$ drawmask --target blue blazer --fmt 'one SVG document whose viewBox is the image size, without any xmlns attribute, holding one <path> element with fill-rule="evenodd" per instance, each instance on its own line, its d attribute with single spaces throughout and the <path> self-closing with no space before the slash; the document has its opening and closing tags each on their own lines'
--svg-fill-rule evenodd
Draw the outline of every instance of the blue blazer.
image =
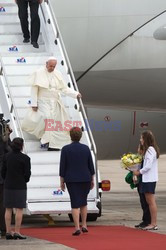
<svg viewBox="0 0 166 250">
<path fill-rule="evenodd" d="M 72 143 L 63 147 L 61 152 L 60 167 L 60 171 L 59 175 L 64 178 L 65 182 L 88 182 L 92 180 L 92 175 L 94 175 L 94 167 L 90 150 L 88 146 L 80 143 L 78 142 L 72 142 Z"/>
</svg>

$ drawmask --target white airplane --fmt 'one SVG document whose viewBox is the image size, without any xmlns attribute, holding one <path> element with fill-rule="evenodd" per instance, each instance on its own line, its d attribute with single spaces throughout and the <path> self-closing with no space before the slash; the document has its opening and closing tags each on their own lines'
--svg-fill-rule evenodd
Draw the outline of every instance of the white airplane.
<svg viewBox="0 0 166 250">
<path fill-rule="evenodd" d="M 77 0 L 66 1 L 48 0 L 52 5 L 76 79 L 77 79 L 91 66 L 98 61 L 81 79 L 77 81 L 78 87 L 82 94 L 88 117 L 91 122 L 92 130 L 97 146 L 99 159 L 119 158 L 119 156 L 127 151 L 135 151 L 137 147 L 140 132 L 144 129 L 151 129 L 155 134 L 159 144 L 161 152 L 165 152 L 165 146 L 163 133 L 165 132 L 165 68 L 166 64 L 165 57 L 165 15 L 166 3 L 162 0 L 154 1 L 148 0 L 144 1 L 122 0 L 117 1 L 115 0 L 85 0 L 87 1 Z M 117 44 L 141 26 L 144 26 L 130 36 L 115 48 Z M 114 49 L 104 57 L 103 56 L 114 47 Z"/>
<path fill-rule="evenodd" d="M 165 110 L 166 106 L 165 95 L 166 90 L 165 79 L 165 72 L 166 62 L 165 57 L 166 41 L 166 27 L 165 16 L 166 4 L 163 0 L 155 1 L 110 0 L 64 1 L 51 0 L 54 10 L 73 69 L 77 80 L 78 87 L 83 96 L 83 101 L 86 107 L 89 120 L 94 121 L 92 131 L 97 145 L 98 153 L 98 157 L 104 159 L 115 158 L 127 151 L 136 151 L 140 133 L 143 129 L 151 129 L 155 134 L 161 150 L 161 152 L 166 152 L 165 136 L 165 127 L 166 119 Z M 100 124 L 100 129 L 95 125 L 95 121 L 110 123 L 115 127 L 115 121 L 120 121 L 121 127 L 119 131 L 110 128 L 106 130 Z M 94 64 L 95 64 L 80 80 L 79 77 Z M 115 48 L 105 56 L 104 55 L 113 48 Z M 119 43 L 128 36 L 130 36 L 121 43 Z"/>
</svg>

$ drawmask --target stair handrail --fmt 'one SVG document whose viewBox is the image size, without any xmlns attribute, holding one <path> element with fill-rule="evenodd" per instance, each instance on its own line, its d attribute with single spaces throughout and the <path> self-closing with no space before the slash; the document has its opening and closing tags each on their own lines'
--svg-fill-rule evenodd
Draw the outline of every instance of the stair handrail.
<svg viewBox="0 0 166 250">
<path fill-rule="evenodd" d="M 12 93 L 11 95 L 10 87 L 8 83 L 6 73 L 4 69 L 4 65 L 1 57 L 0 55 L 0 66 L 1 64 L 0 68 L 1 66 L 0 72 L 3 77 L 4 77 L 8 91 L 9 97 L 7 95 L 6 98 L 10 98 L 11 102 L 11 109 L 9 110 L 10 114 L 14 113 L 14 117 L 15 117 L 14 121 L 17 122 L 18 127 L 19 129 L 19 133 L 24 140 L 24 136 L 21 128 L 21 124 L 20 123 L 18 114 L 16 109 L 15 104 L 13 100 Z M 25 143 L 24 146 L 24 153 L 27 154 L 27 151 Z"/>
<path fill-rule="evenodd" d="M 77 83 L 76 82 L 73 72 L 72 67 L 70 63 L 70 61 L 67 54 L 64 44 L 59 27 L 54 13 L 52 5 L 49 0 L 44 0 L 44 4 L 45 2 L 48 6 L 52 19 L 53 22 L 52 25 L 55 26 L 56 32 L 57 30 L 56 36 L 60 41 L 62 48 L 66 63 L 68 67 L 70 76 L 72 80 L 73 85 L 75 90 L 78 91 Z M 96 158 L 97 151 L 96 147 L 90 127 L 85 110 L 83 104 L 81 97 L 78 101 L 80 108 L 84 121 L 86 121 L 87 132 L 89 136 L 89 140 L 90 139 L 93 151 L 94 151 L 95 157 Z M 40 6 L 42 10 L 42 3 Z M 42 13 L 44 16 L 44 11 L 43 10 Z"/>
<path fill-rule="evenodd" d="M 154 17 L 150 19 L 143 24 L 141 25 L 128 35 L 115 45 L 105 53 L 96 61 L 81 74 L 76 80 L 77 83 L 80 79 L 81 79 L 96 65 L 105 57 L 111 52 L 115 49 L 126 40 L 130 37 L 134 35 L 134 33 L 135 33 L 143 27 L 145 26 L 152 21 L 160 16 L 166 12 L 166 10 L 162 11 L 162 12 L 158 14 Z"/>
</svg>

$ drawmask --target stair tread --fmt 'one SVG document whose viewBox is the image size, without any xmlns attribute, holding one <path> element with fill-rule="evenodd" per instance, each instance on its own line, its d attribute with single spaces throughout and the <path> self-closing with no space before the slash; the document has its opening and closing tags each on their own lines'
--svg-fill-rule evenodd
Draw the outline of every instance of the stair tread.
<svg viewBox="0 0 166 250">
<path fill-rule="evenodd" d="M 44 56 L 42 57 L 47 56 L 49 57 L 53 55 L 47 52 L 44 52 L 40 53 L 42 52 L 36 53 L 35 52 L 33 53 L 24 52 L 24 57 L 28 57 L 26 56 L 31 57 L 39 57 Z M 1 54 L 3 55 L 1 56 L 2 58 L 5 57 L 16 57 L 20 55 L 21 54 L 23 54 L 21 52 L 17 52 L 13 54 L 12 54 L 5 52 L 4 53 L 0 53 Z"/>
<path fill-rule="evenodd" d="M 29 84 L 20 85 L 21 81 L 28 77 L 32 66 L 32 69 L 36 70 L 36 64 L 39 67 L 43 66 L 44 57 L 49 57 L 53 55 L 53 53 L 48 53 L 42 38 L 42 33 L 40 33 L 39 44 L 41 50 L 33 49 L 30 43 L 24 44 L 22 32 L 20 32 L 20 24 L 16 10 L 17 10 L 17 6 L 14 1 L 10 3 L 9 0 L 0 1 L 0 6 L 6 7 L 6 12 L 0 12 L 0 38 L 1 36 L 0 44 L 1 50 L 0 55 L 2 58 L 2 63 L 5 75 L 7 78 L 13 97 L 16 109 L 19 113 L 18 118 L 21 124 L 23 113 L 29 108 L 28 104 L 29 96 Z M 28 199 L 28 205 L 29 213 L 47 213 L 47 210 L 53 213 L 58 211 L 62 213 L 71 210 L 70 201 L 67 196 L 67 192 L 62 196 L 53 196 L 49 190 L 54 190 L 59 188 L 59 165 L 61 151 L 47 151 L 47 149 L 40 149 L 40 140 L 23 132 L 27 154 L 31 157 L 32 169 L 32 176 L 28 186 L 28 195 L 30 199 Z M 57 69 L 61 69 L 67 82 L 69 82 L 66 71 L 66 67 L 59 65 L 63 57 L 62 55 L 59 56 L 60 51 L 59 46 L 55 46 L 55 50 L 54 54 L 58 60 Z M 17 64 L 17 58 L 22 57 L 23 56 L 26 60 L 26 64 Z M 20 51 L 11 53 L 8 49 L 14 45 L 17 46 Z M 70 109 L 70 107 L 74 106 L 72 102 L 68 102 L 68 98 L 64 104 L 66 109 Z M 75 110 L 73 108 L 72 117 L 76 116 Z M 20 100 L 21 98 L 25 98 L 25 103 L 28 106 L 24 106 L 24 100 Z M 94 201 L 93 203 L 94 209 L 98 209 L 94 205 Z M 53 185 L 55 179 L 58 181 Z M 41 57 L 41 61 L 37 62 Z M 71 112 L 69 112 L 69 116 L 71 116 Z M 67 207 L 63 206 L 67 203 Z M 3 61 L 4 58 L 8 58 L 7 59 Z M 19 134 L 20 128 L 19 127 L 18 132 Z M 58 37 L 57 40 L 60 44 Z M 12 62 L 10 62 L 10 57 Z M 16 89 L 19 88 L 19 91 Z M 19 95 L 23 94 L 23 96 Z M 18 100 L 14 99 L 18 98 Z"/>
<path fill-rule="evenodd" d="M 10 22 L 12 23 L 8 22 L 9 23 L 5 22 L 2 21 L 0 24 L 0 26 L 11 25 L 20 25 L 20 22 Z"/>
</svg>

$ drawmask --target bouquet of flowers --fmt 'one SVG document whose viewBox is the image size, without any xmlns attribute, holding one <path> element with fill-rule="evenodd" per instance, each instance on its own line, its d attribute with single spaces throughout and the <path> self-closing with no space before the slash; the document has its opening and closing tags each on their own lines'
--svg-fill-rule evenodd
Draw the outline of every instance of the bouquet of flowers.
<svg viewBox="0 0 166 250">
<path fill-rule="evenodd" d="M 126 153 L 128 154 L 124 154 L 121 159 L 121 164 L 123 169 L 124 168 L 131 171 L 140 169 L 142 160 L 142 156 L 140 154 Z"/>
</svg>

